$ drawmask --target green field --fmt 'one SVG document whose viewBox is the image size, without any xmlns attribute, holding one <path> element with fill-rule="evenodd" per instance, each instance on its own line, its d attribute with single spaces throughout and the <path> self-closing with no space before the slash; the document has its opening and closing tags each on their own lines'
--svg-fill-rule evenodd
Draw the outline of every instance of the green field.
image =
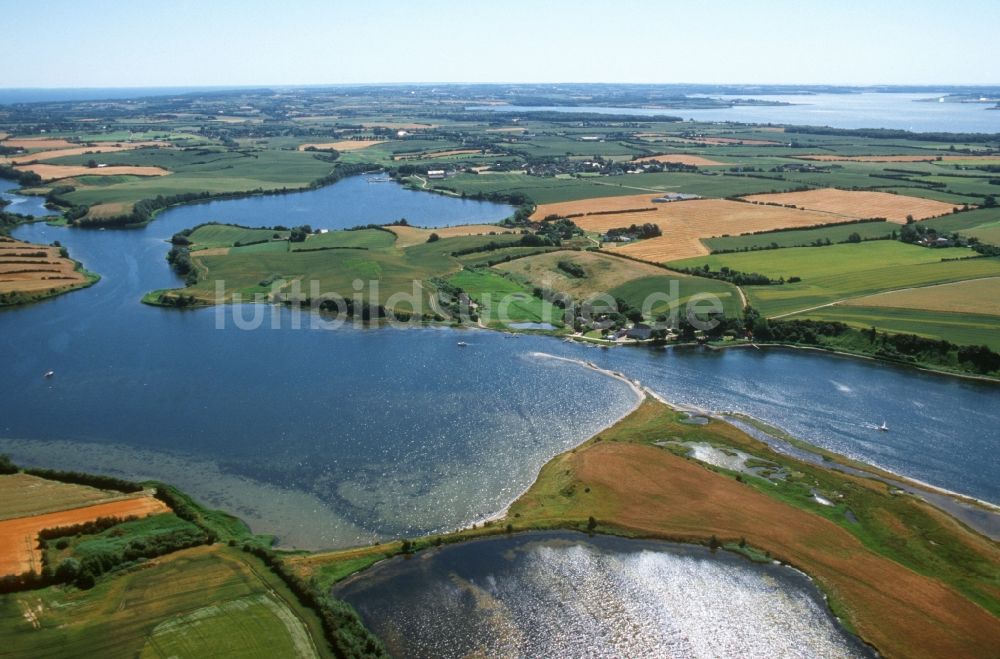
<svg viewBox="0 0 1000 659">
<path fill-rule="evenodd" d="M 946 233 L 957 232 L 965 234 L 978 228 L 993 225 L 1000 221 L 1000 208 L 981 208 L 959 213 L 926 220 L 920 223 L 940 233 Z"/>
<path fill-rule="evenodd" d="M 310 183 L 330 173 L 332 165 L 317 159 L 314 154 L 295 151 L 264 150 L 243 152 L 212 149 L 178 150 L 177 149 L 141 149 L 108 154 L 108 163 L 159 166 L 173 173 L 156 177 L 130 177 L 126 180 L 108 185 L 78 186 L 76 190 L 62 196 L 72 204 L 129 203 L 162 195 L 166 196 L 190 192 L 239 193 L 260 189 L 267 190 L 294 189 L 307 187 Z M 73 156 L 53 160 L 51 164 L 84 164 L 93 156 Z"/>
<path fill-rule="evenodd" d="M 396 240 L 395 235 L 389 231 L 376 229 L 364 229 L 366 230 L 343 231 L 333 231 L 323 234 L 311 234 L 303 243 L 293 243 L 290 251 L 297 251 L 332 248 L 348 248 L 383 249 L 392 247 Z"/>
<path fill-rule="evenodd" d="M 225 301 L 238 297 L 245 301 L 272 299 L 275 293 L 293 295 L 299 285 L 299 296 L 312 297 L 314 281 L 318 293 L 352 299 L 359 295 L 366 304 L 387 305 L 397 311 L 412 312 L 415 305 L 411 298 L 400 300 L 397 295 L 415 296 L 423 314 L 433 314 L 428 297 L 436 290 L 431 280 L 459 271 L 465 262 L 505 258 L 509 249 L 533 254 L 541 248 L 522 247 L 473 252 L 456 257 L 452 253 L 486 246 L 491 243 L 514 243 L 522 238 L 515 234 L 461 236 L 399 248 L 393 233 L 379 229 L 340 231 L 310 235 L 304 242 L 292 243 L 286 240 L 274 240 L 271 230 L 251 230 L 221 225 L 204 225 L 191 234 L 192 258 L 199 276 L 197 283 L 169 294 L 191 296 L 203 303 L 215 302 L 216 281 L 225 282 Z M 199 254 L 199 249 L 229 247 L 227 253 Z M 240 239 L 254 243 L 238 247 L 231 246 Z M 357 281 L 361 282 L 360 292 L 354 288 Z"/>
<path fill-rule="evenodd" d="M 989 315 L 910 309 L 838 305 L 804 313 L 794 317 L 830 321 L 839 321 L 861 329 L 873 327 L 890 332 L 912 334 L 929 338 L 946 340 L 959 345 L 985 345 L 1000 353 L 1000 337 L 998 317 Z"/>
<path fill-rule="evenodd" d="M 237 244 L 255 243 L 261 241 L 267 241 L 279 238 L 288 238 L 288 231 L 278 232 L 268 229 L 247 228 L 223 224 L 207 224 L 199 227 L 188 236 L 192 243 L 194 249 L 201 249 L 225 247 L 230 247 Z"/>
<path fill-rule="evenodd" d="M 851 235 L 856 233 L 864 240 L 886 238 L 899 231 L 899 225 L 883 221 L 835 225 L 813 229 L 775 231 L 749 235 L 717 237 L 703 239 L 702 243 L 712 252 L 750 250 L 776 246 L 780 248 L 809 246 L 815 242 L 828 240 L 833 243 L 846 242 Z"/>
<path fill-rule="evenodd" d="M 12 656 L 57 657 L 97 656 L 104 657 L 235 657 L 320 656 L 327 652 L 314 614 L 298 605 L 292 593 L 256 559 L 235 549 L 199 547 L 160 558 L 146 567 L 134 568 L 112 578 L 102 579 L 92 590 L 58 587 L 0 596 L 0 634 L 4 639 L 3 652 Z"/>
<path fill-rule="evenodd" d="M 641 309 L 647 300 L 661 300 L 650 305 L 652 317 L 679 308 L 682 312 L 691 304 L 690 309 L 702 311 L 712 309 L 710 301 L 717 299 L 721 302 L 725 315 L 733 317 L 738 316 L 742 308 L 742 303 L 735 286 L 727 282 L 690 276 L 665 274 L 663 275 L 640 278 L 611 289 L 607 293 L 617 298 L 622 298 L 632 306 Z M 678 295 L 669 301 L 661 299 L 664 294 L 672 298 L 672 289 L 676 282 Z M 700 300 L 704 300 L 699 304 L 695 304 Z"/>
<path fill-rule="evenodd" d="M 764 274 L 772 278 L 802 277 L 800 283 L 769 286 L 747 286 L 746 290 L 752 306 L 771 316 L 881 291 L 1000 274 L 1000 259 L 965 258 L 976 254 L 965 248 L 930 249 L 891 241 L 874 241 L 864 243 L 712 255 L 672 263 L 672 267 L 700 267 L 707 264 L 714 270 L 726 267 L 739 272 Z M 962 260 L 942 262 L 942 258 L 963 258 Z"/>
<path fill-rule="evenodd" d="M 479 305 L 479 314 L 482 321 L 489 325 L 501 325 L 511 322 L 549 322 L 555 324 L 562 324 L 563 312 L 548 302 L 534 296 L 531 289 L 492 271 L 466 269 L 449 278 L 449 283 L 462 289 Z"/>
</svg>

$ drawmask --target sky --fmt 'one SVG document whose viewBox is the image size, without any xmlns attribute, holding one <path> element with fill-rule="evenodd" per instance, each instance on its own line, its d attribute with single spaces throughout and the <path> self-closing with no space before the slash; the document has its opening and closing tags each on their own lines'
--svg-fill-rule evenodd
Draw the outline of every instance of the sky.
<svg viewBox="0 0 1000 659">
<path fill-rule="evenodd" d="M 1000 84 L 1000 0 L 833 0 L 595 1 L 583 0 L 408 1 L 364 0 L 354 2 L 307 0 L 49 0 L 42 2 L 0 0 L 0 28 L 6 64 L 0 69 L 0 88 L 300 85 L 407 82 L 578 82 L 805 84 Z"/>
</svg>

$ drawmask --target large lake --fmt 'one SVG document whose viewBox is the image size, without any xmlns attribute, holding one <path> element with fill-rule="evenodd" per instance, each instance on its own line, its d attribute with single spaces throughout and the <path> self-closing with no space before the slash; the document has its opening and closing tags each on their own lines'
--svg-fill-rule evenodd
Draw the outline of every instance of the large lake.
<svg viewBox="0 0 1000 659">
<path fill-rule="evenodd" d="M 555 657 L 559 656 L 628 657 L 651 656 L 702 657 L 848 657 L 873 656 L 866 646 L 842 630 L 829 613 L 823 597 L 805 575 L 778 565 L 757 565 L 725 552 L 710 553 L 706 548 L 569 533 L 529 533 L 511 537 L 474 541 L 389 560 L 335 587 L 334 595 L 350 602 L 396 657 Z"/>
<path fill-rule="evenodd" d="M 1000 503 L 1000 468 L 996 451 L 1000 436 L 1000 388 L 992 385 L 802 351 L 596 349 L 551 338 L 443 328 L 292 330 L 285 310 L 274 309 L 276 329 L 241 331 L 232 321 L 232 313 L 273 312 L 265 307 L 223 307 L 184 312 L 143 306 L 138 301 L 145 291 L 181 284 L 165 263 L 166 239 L 180 229 L 213 219 L 256 225 L 308 223 L 333 228 L 407 217 L 413 224 L 437 225 L 505 218 L 511 208 L 403 190 L 392 183 L 368 183 L 360 176 L 314 192 L 186 206 L 164 212 L 146 228 L 123 231 L 91 231 L 32 224 L 17 229 L 18 238 L 42 242 L 58 240 L 103 279 L 95 286 L 28 307 L 0 312 L 0 450 L 25 463 L 165 479 L 248 520 L 255 530 L 277 534 L 285 546 L 331 547 L 455 528 L 497 512 L 532 482 L 542 463 L 622 416 L 635 402 L 625 384 L 545 354 L 588 360 L 638 379 L 668 399 L 705 408 L 749 413 L 814 443 L 924 481 Z M 894 431 L 882 434 L 871 426 L 885 419 Z M 225 330 L 215 329 L 221 313 L 228 319 Z"/>
<path fill-rule="evenodd" d="M 791 103 L 778 106 L 738 106 L 714 109 L 656 109 L 597 106 L 478 106 L 469 109 L 521 113 L 534 111 L 581 112 L 643 116 L 669 115 L 697 121 L 826 126 L 838 128 L 884 128 L 908 130 L 918 132 L 968 132 L 991 133 L 1000 132 L 1000 111 L 986 109 L 993 104 L 921 102 L 921 99 L 934 98 L 936 94 L 874 93 L 843 94 L 773 95 L 761 96 L 745 95 L 719 97 L 728 99 L 745 98 Z"/>
</svg>

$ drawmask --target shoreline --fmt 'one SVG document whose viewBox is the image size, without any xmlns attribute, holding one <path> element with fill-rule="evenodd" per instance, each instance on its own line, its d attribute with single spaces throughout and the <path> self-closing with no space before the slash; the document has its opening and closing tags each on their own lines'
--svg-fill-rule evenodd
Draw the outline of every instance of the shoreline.
<svg viewBox="0 0 1000 659">
<path fill-rule="evenodd" d="M 646 399 L 647 393 L 645 389 L 635 381 L 631 380 L 621 373 L 601 368 L 592 363 L 578 359 L 559 356 L 541 352 L 532 352 L 530 356 L 559 361 L 575 365 L 598 373 L 606 377 L 623 382 L 630 388 L 636 399 L 633 405 L 620 417 L 609 422 L 591 434 L 572 445 L 555 453 L 539 466 L 530 484 L 514 497 L 501 509 L 494 513 L 478 519 L 473 522 L 473 526 L 503 519 L 507 516 L 511 506 L 532 488 L 537 481 L 545 465 L 554 458 L 568 451 L 573 451 L 601 433 L 606 431 L 636 411 Z M 454 533 L 465 529 L 459 528 L 448 532 Z"/>
<path fill-rule="evenodd" d="M 815 346 L 781 343 L 734 343 L 730 344 L 705 344 L 709 349 L 722 351 L 730 349 L 754 347 L 758 349 L 772 348 L 813 351 L 843 357 L 858 359 L 921 371 L 929 374 L 954 377 L 970 380 L 1000 385 L 1000 377 L 959 372 L 935 368 L 930 366 L 904 362 L 866 354 Z"/>
<path fill-rule="evenodd" d="M 773 439 L 777 443 L 784 444 L 815 456 L 817 465 L 828 469 L 832 467 L 825 464 L 828 458 L 835 466 L 854 472 L 861 477 L 874 479 L 918 497 L 924 502 L 992 540 L 1000 540 L 1000 530 L 991 530 L 958 511 L 948 509 L 937 502 L 928 499 L 925 495 L 946 498 L 952 505 L 972 508 L 997 520 L 997 526 L 1000 526 L 1000 505 L 897 473 L 889 469 L 851 458 L 794 437 L 796 443 L 770 433 L 766 430 L 748 423 L 751 427 Z M 637 395 L 641 395 L 639 402 L 629 413 L 635 410 L 644 398 L 648 396 L 677 411 L 706 416 L 740 428 L 729 419 L 738 419 L 742 416 L 783 433 L 782 429 L 750 415 L 742 414 L 738 416 L 722 411 L 715 411 L 693 405 L 676 403 L 668 400 L 655 391 L 629 378 L 620 372 L 601 368 L 588 361 L 537 352 L 533 355 L 576 364 L 628 384 Z M 618 419 L 580 442 L 578 446 L 588 441 L 619 421 Z M 501 512 L 483 521 L 494 521 L 505 516 L 510 504 Z"/>
</svg>

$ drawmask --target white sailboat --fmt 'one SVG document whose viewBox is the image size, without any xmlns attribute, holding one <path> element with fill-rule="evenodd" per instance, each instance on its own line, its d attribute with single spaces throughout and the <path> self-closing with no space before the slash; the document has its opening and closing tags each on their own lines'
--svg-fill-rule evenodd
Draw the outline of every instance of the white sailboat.
<svg viewBox="0 0 1000 659">
<path fill-rule="evenodd" d="M 882 423 L 879 427 L 878 425 L 878 430 L 884 432 L 888 432 L 889 428 L 886 423 L 884 419 Z"/>
</svg>

